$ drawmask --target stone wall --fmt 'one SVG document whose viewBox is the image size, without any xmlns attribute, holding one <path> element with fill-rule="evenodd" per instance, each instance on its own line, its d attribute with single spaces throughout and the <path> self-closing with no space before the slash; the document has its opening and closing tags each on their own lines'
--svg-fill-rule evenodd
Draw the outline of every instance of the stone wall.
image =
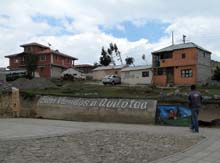
<svg viewBox="0 0 220 163">
<path fill-rule="evenodd" d="M 9 93 L 5 94 L 0 95 L 0 117 L 10 117 L 12 115 L 12 111 L 10 106 L 11 102 L 11 94 Z"/>
</svg>

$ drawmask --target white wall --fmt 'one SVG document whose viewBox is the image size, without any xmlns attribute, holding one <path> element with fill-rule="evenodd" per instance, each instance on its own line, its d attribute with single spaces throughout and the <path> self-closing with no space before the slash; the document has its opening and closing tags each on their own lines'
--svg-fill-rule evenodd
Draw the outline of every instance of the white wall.
<svg viewBox="0 0 220 163">
<path fill-rule="evenodd" d="M 126 71 L 122 71 L 121 74 L 121 82 L 125 84 L 129 84 L 133 85 L 138 84 L 151 84 L 152 80 L 152 75 L 153 77 L 152 71 L 148 69 L 149 70 L 140 70 Z M 146 72 L 147 71 L 149 72 L 149 76 L 147 77 L 142 77 L 142 72 Z"/>
</svg>

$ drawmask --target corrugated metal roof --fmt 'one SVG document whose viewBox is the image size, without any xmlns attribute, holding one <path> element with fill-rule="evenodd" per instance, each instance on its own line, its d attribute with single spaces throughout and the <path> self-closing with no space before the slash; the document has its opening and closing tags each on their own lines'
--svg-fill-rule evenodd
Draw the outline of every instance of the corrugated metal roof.
<svg viewBox="0 0 220 163">
<path fill-rule="evenodd" d="M 124 68 L 121 70 L 122 72 L 127 71 L 132 71 L 143 70 L 150 69 L 153 67 L 150 65 L 142 65 L 140 66 L 128 67 Z"/>
<path fill-rule="evenodd" d="M 116 66 L 112 65 L 108 65 L 110 66 L 101 66 L 94 69 L 93 71 L 104 70 L 117 69 L 121 69 L 127 66 L 128 65 L 114 65 Z"/>
<path fill-rule="evenodd" d="M 152 54 L 163 52 L 173 51 L 176 50 L 181 49 L 192 48 L 196 48 L 200 49 L 209 53 L 211 53 L 211 52 L 205 49 L 200 46 L 197 45 L 197 44 L 190 42 L 186 43 L 185 43 L 173 45 L 166 47 L 156 51 L 152 52 Z"/>
</svg>

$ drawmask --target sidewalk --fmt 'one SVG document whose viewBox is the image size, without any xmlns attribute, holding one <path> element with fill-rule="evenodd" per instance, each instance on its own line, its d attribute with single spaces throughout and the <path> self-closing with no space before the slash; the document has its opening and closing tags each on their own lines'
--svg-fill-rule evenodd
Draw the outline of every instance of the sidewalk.
<svg viewBox="0 0 220 163">
<path fill-rule="evenodd" d="M 201 128 L 200 131 L 199 135 L 204 136 L 207 138 L 198 144 L 193 146 L 186 150 L 186 151 L 175 154 L 171 156 L 154 161 L 151 163 L 220 163 L 220 129 L 215 129 Z"/>
</svg>

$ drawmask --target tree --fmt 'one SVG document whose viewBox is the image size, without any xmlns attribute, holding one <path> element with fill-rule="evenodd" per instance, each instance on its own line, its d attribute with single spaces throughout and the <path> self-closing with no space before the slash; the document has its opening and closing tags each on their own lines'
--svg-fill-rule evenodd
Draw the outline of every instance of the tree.
<svg viewBox="0 0 220 163">
<path fill-rule="evenodd" d="M 99 63 L 102 65 L 107 66 L 111 63 L 112 59 L 111 61 L 111 57 L 105 50 L 103 46 L 102 48 L 101 55 Z"/>
<path fill-rule="evenodd" d="M 93 68 L 96 68 L 100 66 L 100 64 L 96 62 L 93 64 Z"/>
<path fill-rule="evenodd" d="M 220 81 L 220 68 L 218 67 L 216 67 L 216 70 L 214 72 L 213 79 L 219 81 Z"/>
<path fill-rule="evenodd" d="M 26 67 L 27 73 L 29 74 L 27 74 L 29 79 L 35 78 L 34 77 L 34 73 L 37 67 L 38 56 L 34 54 L 30 53 L 31 54 L 26 54 L 25 58 L 24 59 L 24 63 Z"/>
<path fill-rule="evenodd" d="M 125 60 L 126 64 L 129 65 L 133 64 L 134 66 L 134 58 L 132 57 L 127 57 Z"/>
<path fill-rule="evenodd" d="M 123 64 L 120 51 L 118 49 L 117 45 L 112 43 L 111 44 L 110 42 L 109 47 L 106 52 L 104 49 L 104 47 L 102 47 L 102 50 L 100 60 L 100 64 L 103 65 L 109 65 L 111 62 L 114 66 L 115 65 L 115 61 L 114 58 L 117 57 L 117 61 L 118 59 L 121 63 L 122 64 Z M 110 59 L 110 63 L 108 63 L 109 61 L 109 57 Z M 105 62 L 105 64 L 103 63 Z"/>
</svg>

